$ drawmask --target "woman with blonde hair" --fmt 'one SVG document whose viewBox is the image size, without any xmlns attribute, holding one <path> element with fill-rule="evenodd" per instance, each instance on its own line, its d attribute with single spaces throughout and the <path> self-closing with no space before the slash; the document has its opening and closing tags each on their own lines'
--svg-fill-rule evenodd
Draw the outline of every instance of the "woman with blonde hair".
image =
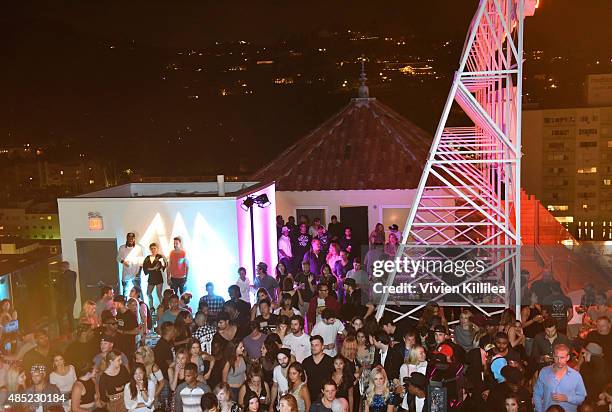
<svg viewBox="0 0 612 412">
<path fill-rule="evenodd" d="M 459 318 L 459 325 L 454 328 L 454 342 L 463 348 L 467 352 L 472 349 L 478 347 L 478 343 L 477 337 L 479 337 L 480 328 L 472 322 L 472 312 L 468 310 L 461 311 Z"/>
<path fill-rule="evenodd" d="M 155 391 L 154 398 L 159 400 L 159 395 L 166 383 L 162 372 L 158 365 L 155 362 L 153 349 L 148 346 L 142 346 L 137 349 L 134 358 L 136 363 L 140 363 L 144 365 L 148 380 L 155 382 Z"/>
<path fill-rule="evenodd" d="M 340 247 L 338 243 L 333 242 L 330 245 L 328 253 L 326 257 L 326 263 L 331 267 L 329 268 L 334 268 L 337 261 L 341 260 L 340 251 Z"/>
<path fill-rule="evenodd" d="M 90 326 L 91 329 L 94 329 L 100 326 L 98 318 L 96 314 L 96 303 L 91 300 L 87 300 L 83 303 L 79 318 L 79 324 L 86 325 Z"/>
<path fill-rule="evenodd" d="M 8 369 L 6 376 L 6 386 L 0 387 L 0 407 L 3 407 L 9 411 L 11 406 L 18 406 L 7 400 L 10 394 L 20 393 L 25 390 L 26 386 L 26 375 L 22 368 L 14 365 Z"/>
<path fill-rule="evenodd" d="M 215 387 L 213 392 L 217 398 L 219 405 L 219 412 L 239 412 L 240 408 L 238 404 L 231 400 L 231 389 L 229 385 L 225 382 L 221 382 Z"/>
<path fill-rule="evenodd" d="M 394 395 L 390 390 L 387 375 L 384 369 L 381 365 L 377 365 L 370 373 L 369 384 L 365 395 L 365 412 L 393 412 L 395 407 L 395 402 Z"/>
<path fill-rule="evenodd" d="M 420 345 L 415 345 L 410 352 L 407 360 L 400 368 L 400 382 L 403 382 L 403 379 L 412 375 L 412 373 L 417 372 L 421 373 L 426 375 L 427 365 L 428 364 L 426 359 L 427 355 L 424 347 Z"/>
</svg>

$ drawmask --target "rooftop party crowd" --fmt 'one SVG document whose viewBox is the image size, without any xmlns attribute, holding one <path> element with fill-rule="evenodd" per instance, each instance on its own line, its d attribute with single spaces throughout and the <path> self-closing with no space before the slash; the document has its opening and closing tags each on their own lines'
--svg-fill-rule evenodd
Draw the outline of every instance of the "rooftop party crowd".
<svg viewBox="0 0 612 412">
<path fill-rule="evenodd" d="M 195 296 L 185 287 L 190 273 L 189 258 L 178 237 L 169 256 L 163 256 L 157 244 L 149 245 L 147 254 L 129 233 L 116 258 L 122 269 L 120 287 L 103 286 L 97 301 L 84 301 L 79 318 L 73 320 L 71 306 L 76 300 L 76 275 L 65 261 L 61 277 L 61 339 L 51 340 L 45 327 L 24 330 L 16 336 L 3 333 L 3 355 L 0 359 L 0 405 L 15 411 L 84 411 L 331 412 L 536 411 L 609 411 L 612 406 L 612 345 L 610 331 L 612 311 L 607 292 L 586 285 L 581 302 L 572 303 L 550 272 L 541 273 L 521 291 L 530 301 L 517 314 L 510 308 L 491 318 L 471 307 L 445 307 L 431 302 L 413 318 L 395 322 L 395 314 L 388 312 L 378 321 L 374 317 L 376 305 L 371 289 L 373 261 L 395 256 L 401 235 L 396 224 L 386 228 L 379 223 L 369 235 L 369 244 L 360 252 L 349 227 L 344 227 L 334 215 L 327 227 L 306 218 L 284 220 L 277 217 L 279 264 L 273 268 L 260 261 L 254 278 L 243 268 L 237 268 L 235 283 L 226 291 L 216 291 L 213 282 L 206 283 L 206 295 Z M 0 304 L 0 324 L 5 328 L 19 317 L 7 299 Z M 135 250 L 143 256 L 137 264 L 126 260 Z M 229 301 L 217 295 L 227 292 Z"/>
</svg>

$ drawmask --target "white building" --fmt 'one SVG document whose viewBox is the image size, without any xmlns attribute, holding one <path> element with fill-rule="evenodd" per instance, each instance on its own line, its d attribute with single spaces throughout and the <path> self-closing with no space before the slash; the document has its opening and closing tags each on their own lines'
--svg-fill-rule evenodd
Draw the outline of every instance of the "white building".
<svg viewBox="0 0 612 412">
<path fill-rule="evenodd" d="M 187 289 L 197 298 L 205 293 L 205 283 L 211 281 L 215 284 L 217 294 L 227 297 L 227 287 L 235 282 L 239 265 L 246 267 L 248 273 L 252 273 L 251 214 L 240 207 L 247 196 L 267 195 L 272 204 L 267 208 L 253 207 L 255 262 L 263 261 L 272 267 L 277 263 L 276 244 L 274 184 L 258 184 L 251 182 L 199 182 L 195 183 L 131 183 L 71 198 L 58 199 L 63 259 L 68 261 L 79 276 L 80 301 L 98 298 L 100 283 L 118 285 L 120 269 L 116 259 L 118 247 L 124 243 L 127 232 L 134 232 L 138 242 L 148 254 L 149 244 L 154 242 L 160 245 L 161 253 L 168 256 L 175 236 L 181 237 L 190 263 L 190 268 Z M 146 292 L 146 277 L 142 276 L 142 284 Z M 79 306 L 74 309 L 78 315 Z"/>
</svg>

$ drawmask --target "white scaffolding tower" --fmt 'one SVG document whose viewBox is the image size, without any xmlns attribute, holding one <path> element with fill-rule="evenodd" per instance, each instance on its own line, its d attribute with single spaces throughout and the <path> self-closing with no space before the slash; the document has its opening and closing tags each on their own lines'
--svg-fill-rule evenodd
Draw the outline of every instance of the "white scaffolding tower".
<svg viewBox="0 0 612 412">
<path fill-rule="evenodd" d="M 388 288 L 381 294 L 376 316 L 380 320 L 385 310 L 395 313 L 398 320 L 419 310 L 430 300 L 452 305 L 471 305 L 485 314 L 495 313 L 491 309 L 515 306 L 518 314 L 520 302 L 520 213 L 521 107 L 522 85 L 523 27 L 525 16 L 533 15 L 537 4 L 537 0 L 481 0 L 471 25 L 453 81 L 406 224 L 396 257 L 452 259 L 462 256 L 483 256 L 488 268 L 477 276 L 466 276 L 452 284 L 456 285 L 481 278 L 498 279 L 499 285 L 506 285 L 506 292 L 483 300 L 464 293 L 455 293 L 453 302 L 445 302 L 446 293 L 399 298 L 389 296 Z M 455 103 L 473 125 L 465 127 L 450 127 L 447 123 L 451 109 Z M 451 285 L 448 279 L 430 271 L 424 271 L 404 280 L 410 283 L 431 279 L 442 285 Z M 405 313 L 385 307 L 390 298 L 401 305 L 410 304 L 416 307 Z M 386 286 L 397 285 L 403 274 L 392 270 L 386 279 Z"/>
</svg>

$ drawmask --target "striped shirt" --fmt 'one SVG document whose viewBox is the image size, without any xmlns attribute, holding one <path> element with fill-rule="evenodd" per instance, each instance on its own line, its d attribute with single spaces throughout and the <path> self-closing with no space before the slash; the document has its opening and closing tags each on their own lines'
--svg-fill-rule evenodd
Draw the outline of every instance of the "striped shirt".
<svg viewBox="0 0 612 412">
<path fill-rule="evenodd" d="M 210 389 L 206 383 L 198 382 L 194 388 L 190 387 L 186 382 L 184 382 L 178 386 L 175 392 L 175 412 L 201 412 L 200 402 L 201 398 L 205 393 L 209 393 Z"/>
</svg>

